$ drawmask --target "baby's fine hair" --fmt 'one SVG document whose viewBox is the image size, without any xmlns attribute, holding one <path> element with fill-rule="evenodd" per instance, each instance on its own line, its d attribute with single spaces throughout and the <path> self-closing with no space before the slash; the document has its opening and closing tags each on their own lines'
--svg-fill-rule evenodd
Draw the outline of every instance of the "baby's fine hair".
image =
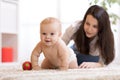
<svg viewBox="0 0 120 80">
<path fill-rule="evenodd" d="M 57 28 L 58 26 L 58 30 L 61 32 L 62 29 L 60 20 L 56 18 L 52 17 L 48 17 L 44 19 L 43 19 L 40 24 L 40 26 L 44 25 L 45 24 L 50 24 L 57 23 L 56 26 Z"/>
<path fill-rule="evenodd" d="M 58 23 L 60 25 L 58 27 L 62 28 L 61 27 L 61 23 L 59 19 L 52 17 L 48 17 L 44 19 L 40 24 L 40 25 L 53 23 Z"/>
</svg>

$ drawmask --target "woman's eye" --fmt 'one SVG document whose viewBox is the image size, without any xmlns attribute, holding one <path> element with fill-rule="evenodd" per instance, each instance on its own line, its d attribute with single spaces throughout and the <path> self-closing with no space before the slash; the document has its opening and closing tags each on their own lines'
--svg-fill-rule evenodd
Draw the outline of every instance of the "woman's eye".
<svg viewBox="0 0 120 80">
<path fill-rule="evenodd" d="M 99 27 L 95 25 L 92 27 L 97 28 Z"/>
<path fill-rule="evenodd" d="M 87 22 L 86 23 L 87 25 L 91 25 Z"/>
</svg>

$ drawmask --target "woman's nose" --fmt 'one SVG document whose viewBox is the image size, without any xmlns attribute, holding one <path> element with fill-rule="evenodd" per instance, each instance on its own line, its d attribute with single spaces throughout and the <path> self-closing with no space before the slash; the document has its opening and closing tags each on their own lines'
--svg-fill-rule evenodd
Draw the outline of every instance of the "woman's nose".
<svg viewBox="0 0 120 80">
<path fill-rule="evenodd" d="M 88 30 L 90 32 L 92 32 L 92 27 L 89 27 Z"/>
</svg>

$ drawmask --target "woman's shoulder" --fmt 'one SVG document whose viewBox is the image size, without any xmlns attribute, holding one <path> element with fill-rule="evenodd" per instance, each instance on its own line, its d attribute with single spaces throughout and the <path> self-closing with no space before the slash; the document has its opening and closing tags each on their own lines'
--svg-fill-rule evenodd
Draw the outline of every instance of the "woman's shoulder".
<svg viewBox="0 0 120 80">
<path fill-rule="evenodd" d="M 74 37 L 75 32 L 78 30 L 80 25 L 81 25 L 81 22 L 82 21 L 78 20 L 76 21 L 68 27 L 65 31 L 64 36 L 63 34 L 62 38 L 65 42 L 67 45 Z"/>
<path fill-rule="evenodd" d="M 67 31 L 72 33 L 76 32 L 79 28 L 82 22 L 79 20 L 74 22 L 67 28 Z"/>
<path fill-rule="evenodd" d="M 77 28 L 81 25 L 82 21 L 80 20 L 78 20 L 72 23 L 72 27 L 76 27 Z"/>
</svg>

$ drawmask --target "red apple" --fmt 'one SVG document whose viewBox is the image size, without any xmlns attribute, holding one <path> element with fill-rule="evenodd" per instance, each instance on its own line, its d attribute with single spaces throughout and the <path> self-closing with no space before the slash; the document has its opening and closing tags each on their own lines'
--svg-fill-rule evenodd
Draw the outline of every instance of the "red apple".
<svg viewBox="0 0 120 80">
<path fill-rule="evenodd" d="M 23 70 L 31 70 L 32 69 L 32 65 L 30 61 L 25 61 L 22 65 Z"/>
</svg>

